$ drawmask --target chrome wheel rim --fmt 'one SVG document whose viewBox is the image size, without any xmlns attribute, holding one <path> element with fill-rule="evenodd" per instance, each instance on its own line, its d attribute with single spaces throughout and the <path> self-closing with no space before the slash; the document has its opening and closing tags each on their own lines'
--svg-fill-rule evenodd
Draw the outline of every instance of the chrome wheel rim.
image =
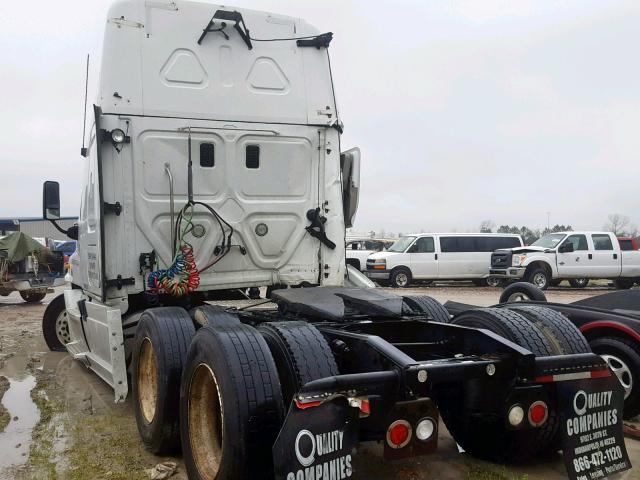
<svg viewBox="0 0 640 480">
<path fill-rule="evenodd" d="M 610 368 L 617 377 L 625 392 L 624 397 L 626 401 L 633 389 L 633 377 L 630 369 L 626 363 L 617 356 L 606 354 L 600 356 L 606 361 Z"/>
<path fill-rule="evenodd" d="M 539 288 L 543 288 L 545 287 L 547 283 L 547 279 L 545 274 L 538 272 L 533 276 L 532 283 L 538 287 Z"/>
<path fill-rule="evenodd" d="M 578 286 L 585 286 L 587 282 L 587 280 L 585 279 L 576 279 L 575 281 Z"/>
<path fill-rule="evenodd" d="M 500 281 L 498 278 L 493 277 L 489 277 L 486 281 L 488 286 L 492 287 L 496 287 L 499 285 Z"/>
<path fill-rule="evenodd" d="M 71 339 L 69 331 L 68 316 L 66 309 L 58 315 L 55 325 L 55 330 L 58 341 L 63 345 L 70 343 Z"/>
<path fill-rule="evenodd" d="M 407 285 L 408 283 L 408 278 L 407 274 L 403 273 L 398 273 L 395 278 L 395 281 L 398 286 L 403 287 Z"/>
<path fill-rule="evenodd" d="M 203 363 L 197 366 L 192 375 L 188 395 L 188 411 L 189 439 L 195 466 L 202 479 L 214 480 L 219 472 L 223 453 L 223 445 L 224 425 L 222 420 L 224 412 L 216 377 L 211 368 Z"/>
<path fill-rule="evenodd" d="M 526 301 L 530 300 L 530 299 L 525 293 L 519 292 L 518 292 L 511 294 L 508 298 L 507 303 L 512 303 Z"/>
</svg>

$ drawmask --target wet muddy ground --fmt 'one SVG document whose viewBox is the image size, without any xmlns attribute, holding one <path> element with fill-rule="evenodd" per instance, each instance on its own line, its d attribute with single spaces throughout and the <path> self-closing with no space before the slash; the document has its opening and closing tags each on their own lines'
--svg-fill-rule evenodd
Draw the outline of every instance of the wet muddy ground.
<svg viewBox="0 0 640 480">
<path fill-rule="evenodd" d="M 180 458 L 157 457 L 146 452 L 138 436 L 130 398 L 122 404 L 114 404 L 112 391 L 104 382 L 66 354 L 48 351 L 41 334 L 42 311 L 57 293 L 48 295 L 40 304 L 25 304 L 16 293 L 0 299 L 0 480 L 19 479 L 149 479 L 145 471 L 163 460 L 177 461 L 178 469 L 172 479 L 187 479 Z M 372 479 L 433 480 L 496 480 L 527 479 L 534 480 L 566 478 L 561 456 L 557 455 L 542 459 L 538 463 L 514 468 L 482 462 L 460 453 L 445 428 L 441 426 L 439 451 L 431 456 L 394 462 L 383 462 L 381 446 L 374 443 L 360 445 L 355 465 L 359 478 Z M 405 290 L 428 294 L 441 301 L 450 300 L 486 306 L 496 303 L 500 289 L 464 286 L 440 286 Z M 578 291 L 570 289 L 555 289 L 548 292 L 549 300 L 567 302 L 604 292 L 598 287 Z M 627 439 L 628 454 L 637 467 L 616 478 L 640 480 L 640 441 Z"/>
</svg>

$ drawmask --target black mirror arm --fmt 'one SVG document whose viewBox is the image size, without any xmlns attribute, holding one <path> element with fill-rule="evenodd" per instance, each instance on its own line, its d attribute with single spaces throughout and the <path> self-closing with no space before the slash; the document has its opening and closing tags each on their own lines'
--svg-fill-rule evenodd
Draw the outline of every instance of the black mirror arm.
<svg viewBox="0 0 640 480">
<path fill-rule="evenodd" d="M 58 231 L 64 234 L 73 240 L 77 240 L 78 238 L 78 224 L 74 225 L 68 229 L 64 229 L 57 224 L 56 220 L 52 219 L 48 219 L 54 226 Z"/>
</svg>

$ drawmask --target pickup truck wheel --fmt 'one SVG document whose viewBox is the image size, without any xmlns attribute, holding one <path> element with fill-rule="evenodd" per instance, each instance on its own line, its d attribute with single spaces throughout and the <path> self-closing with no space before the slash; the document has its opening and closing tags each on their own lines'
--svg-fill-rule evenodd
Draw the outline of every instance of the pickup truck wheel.
<svg viewBox="0 0 640 480">
<path fill-rule="evenodd" d="M 511 303 L 525 301 L 546 301 L 546 297 L 543 291 L 530 283 L 524 282 L 517 282 L 507 286 L 500 295 L 499 302 L 502 303 Z"/>
<path fill-rule="evenodd" d="M 547 271 L 541 268 L 536 268 L 527 273 L 526 281 L 534 285 L 541 290 L 545 290 L 548 288 L 550 279 Z"/>
<path fill-rule="evenodd" d="M 640 414 L 640 346 L 636 342 L 623 338 L 618 338 L 606 337 L 593 340 L 590 343 L 593 352 L 599 355 L 606 361 L 613 372 L 618 378 L 625 392 L 624 411 L 623 415 L 624 419 L 630 419 Z"/>
<path fill-rule="evenodd" d="M 442 323 L 449 323 L 451 319 L 450 315 L 446 308 L 439 302 L 433 298 L 425 295 L 412 295 L 408 296 L 403 296 L 403 302 L 413 314 L 426 314 L 434 321 Z"/>
<path fill-rule="evenodd" d="M 456 441 L 470 454 L 483 459 L 496 462 L 519 462 L 528 460 L 551 447 L 559 425 L 559 419 L 554 406 L 549 403 L 549 413 L 547 421 L 540 427 L 527 430 L 512 430 L 507 427 L 502 412 L 479 415 L 465 408 L 463 399 L 478 395 L 472 382 L 456 398 L 444 397 L 438 406 L 447 427 Z M 543 333 L 530 321 L 518 313 L 505 308 L 488 308 L 467 311 L 454 318 L 452 324 L 486 329 L 503 337 L 531 351 L 537 356 L 546 356 L 553 355 L 553 348 Z M 496 391 L 493 395 L 501 395 Z"/>
<path fill-rule="evenodd" d="M 71 341 L 68 322 L 68 316 L 63 293 L 54 298 L 47 307 L 43 316 L 42 325 L 43 335 L 48 348 L 52 351 L 66 351 L 65 345 Z"/>
<path fill-rule="evenodd" d="M 160 307 L 147 310 L 141 316 L 135 334 L 132 352 L 132 391 L 134 408 L 138 430 L 144 444 L 151 452 L 158 454 L 178 451 L 180 446 L 179 421 L 179 406 L 180 380 L 189 345 L 195 333 L 193 321 L 185 310 L 179 307 Z"/>
<path fill-rule="evenodd" d="M 503 285 L 503 281 L 501 278 L 493 277 L 488 277 L 487 279 L 486 277 L 486 282 L 487 286 L 492 287 L 499 287 Z"/>
<path fill-rule="evenodd" d="M 576 288 L 578 289 L 585 288 L 589 283 L 589 279 L 585 278 L 582 278 L 578 279 L 569 279 L 569 283 L 572 288 Z"/>
<path fill-rule="evenodd" d="M 630 289 L 635 284 L 634 279 L 626 278 L 618 278 L 613 280 L 614 285 L 616 289 L 627 290 L 625 289 Z"/>
<path fill-rule="evenodd" d="M 400 267 L 393 270 L 390 276 L 389 280 L 392 287 L 399 288 L 405 288 L 409 286 L 411 282 L 411 273 L 408 269 L 403 267 Z"/>
<path fill-rule="evenodd" d="M 590 353 L 591 349 L 586 339 L 577 327 L 565 316 L 559 312 L 549 308 L 533 305 L 518 305 L 517 303 L 506 307 L 520 314 L 535 324 L 538 328 L 546 337 L 553 349 L 553 354 L 558 355 L 563 355 L 585 353 Z"/>
<path fill-rule="evenodd" d="M 265 341 L 256 329 L 248 325 L 241 324 L 234 326 L 221 326 L 207 325 L 198 330 L 190 346 L 181 382 L 180 399 L 180 422 L 183 456 L 189 479 L 200 480 L 229 479 L 266 479 L 272 471 L 272 446 L 279 431 L 284 414 L 284 410 L 276 365 Z"/>
<path fill-rule="evenodd" d="M 18 292 L 25 302 L 30 303 L 35 303 L 39 302 L 44 299 L 46 295 L 46 291 L 36 290 L 26 290 Z"/>
<path fill-rule="evenodd" d="M 317 328 L 303 321 L 287 321 L 285 322 L 270 322 L 262 324 L 258 329 L 268 345 L 276 365 L 282 389 L 283 401 L 287 407 L 297 391 L 307 382 L 340 374 L 332 352 L 326 340 Z"/>
</svg>

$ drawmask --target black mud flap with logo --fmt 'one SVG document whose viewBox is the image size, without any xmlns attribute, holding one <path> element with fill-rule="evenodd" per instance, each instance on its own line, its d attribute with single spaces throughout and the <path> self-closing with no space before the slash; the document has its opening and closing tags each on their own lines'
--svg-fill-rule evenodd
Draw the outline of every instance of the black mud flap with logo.
<svg viewBox="0 0 640 480">
<path fill-rule="evenodd" d="M 351 407 L 343 397 L 309 408 L 301 409 L 293 403 L 273 448 L 275 480 L 339 480 L 353 478 L 353 459 L 355 447 L 358 442 L 358 429 L 359 409 Z"/>
<path fill-rule="evenodd" d="M 631 465 L 624 443 L 622 418 L 624 401 L 624 392 L 614 374 L 606 377 L 564 381 L 556 383 L 559 400 L 563 451 L 568 477 L 573 480 L 590 480 L 604 478 L 614 473 L 630 469 Z"/>
</svg>

